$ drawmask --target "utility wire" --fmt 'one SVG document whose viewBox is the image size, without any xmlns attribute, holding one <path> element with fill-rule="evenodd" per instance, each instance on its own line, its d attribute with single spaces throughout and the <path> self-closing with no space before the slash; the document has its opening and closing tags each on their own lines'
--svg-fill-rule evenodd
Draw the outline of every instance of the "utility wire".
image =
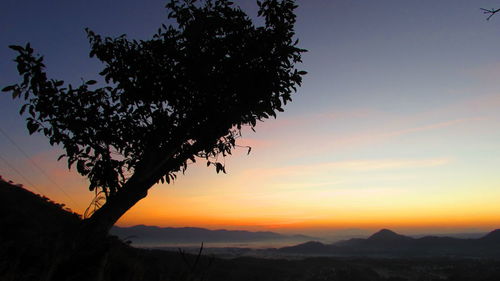
<svg viewBox="0 0 500 281">
<path fill-rule="evenodd" d="M 37 163 L 33 161 L 23 149 L 14 142 L 2 128 L 0 128 L 0 132 L 9 140 L 11 144 L 15 146 L 34 167 L 41 173 L 57 188 L 77 207 L 80 208 L 79 204 L 77 204 L 75 200 L 66 192 L 65 192 L 63 188 L 48 175 Z"/>
<path fill-rule="evenodd" d="M 17 174 L 28 184 L 37 192 L 42 195 L 45 195 L 37 188 L 36 188 L 34 184 L 30 182 L 27 178 L 23 176 L 23 174 L 16 169 L 16 168 L 11 165 L 10 164 L 7 160 L 0 155 L 0 159 L 11 169 Z"/>
</svg>

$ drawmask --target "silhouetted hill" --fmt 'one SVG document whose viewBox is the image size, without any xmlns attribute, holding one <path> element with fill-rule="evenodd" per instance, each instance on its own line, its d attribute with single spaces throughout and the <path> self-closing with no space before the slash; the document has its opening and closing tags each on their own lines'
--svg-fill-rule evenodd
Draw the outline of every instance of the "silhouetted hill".
<svg viewBox="0 0 500 281">
<path fill-rule="evenodd" d="M 39 237 L 59 235 L 69 227 L 73 227 L 77 226 L 80 220 L 79 216 L 64 208 L 64 205 L 56 203 L 45 197 L 40 196 L 25 189 L 20 185 L 16 185 L 0 180 L 0 198 L 3 198 L 0 207 L 0 240 L 5 241 L 20 240 L 24 239 L 29 240 L 33 237 L 37 237 L 37 239 L 42 239 Z"/>
<path fill-rule="evenodd" d="M 484 236 L 485 237 L 480 238 L 481 241 L 490 242 L 495 242 L 500 243 L 500 229 L 496 229 Z"/>
<path fill-rule="evenodd" d="M 289 253 L 296 254 L 296 253 L 308 255 L 326 255 L 330 254 L 332 250 L 332 246 L 330 245 L 326 245 L 320 242 L 316 241 L 312 241 L 304 243 L 295 246 L 285 247 L 279 249 L 278 251 L 282 252 L 283 253 Z"/>
<path fill-rule="evenodd" d="M 45 197 L 35 194 L 13 183 L 0 180 L 0 280 L 51 280 L 56 268 L 63 258 L 69 255 L 67 246 L 73 239 L 81 221 L 79 216 L 64 208 L 63 204 L 58 204 Z"/>
<path fill-rule="evenodd" d="M 413 238 L 402 235 L 400 235 L 390 230 L 386 229 L 383 229 L 379 231 L 370 236 L 367 240 L 376 241 L 401 241 L 406 241 Z"/>
<path fill-rule="evenodd" d="M 152 226 L 139 225 L 130 227 L 113 227 L 110 233 L 124 239 L 129 239 L 135 244 L 151 244 L 186 243 L 191 243 L 212 242 L 216 243 L 247 242 L 289 240 L 295 240 L 295 242 L 306 241 L 314 238 L 302 235 L 289 236 L 271 232 L 256 232 L 237 230 L 211 230 L 202 228 L 190 227 L 175 228 L 171 227 L 160 227 Z"/>
<path fill-rule="evenodd" d="M 383 229 L 378 232 L 365 239 L 351 239 L 331 244 L 325 244 L 318 242 L 310 242 L 301 244 L 294 246 L 281 248 L 277 251 L 284 253 L 291 253 L 307 255 L 353 256 L 378 256 L 401 257 L 489 257 L 500 258 L 500 231 L 496 230 L 478 239 L 461 239 L 457 238 L 428 236 L 420 238 L 414 238 L 398 234 L 390 230 Z"/>
</svg>

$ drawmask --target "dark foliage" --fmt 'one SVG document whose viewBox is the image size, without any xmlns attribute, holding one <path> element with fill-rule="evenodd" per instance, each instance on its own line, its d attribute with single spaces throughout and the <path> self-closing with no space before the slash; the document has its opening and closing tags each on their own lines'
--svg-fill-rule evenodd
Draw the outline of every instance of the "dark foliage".
<svg viewBox="0 0 500 281">
<path fill-rule="evenodd" d="M 301 55 L 305 50 L 298 48 L 294 37 L 295 5 L 293 0 L 273 0 L 257 1 L 260 15 L 264 20 L 263 26 L 255 26 L 243 11 L 228 0 L 172 0 L 166 6 L 170 12 L 168 16 L 178 23 L 174 26 L 162 25 L 151 40 L 130 40 L 125 35 L 115 38 L 103 37 L 87 29 L 87 33 L 91 47 L 90 56 L 99 59 L 104 65 L 101 83 L 91 80 L 75 86 L 47 76 L 42 57 L 35 54 L 29 43 L 24 46 L 9 46 L 19 54 L 15 60 L 22 82 L 4 88 L 3 92 L 10 92 L 12 97 L 26 100 L 19 113 L 27 115 L 27 127 L 30 133 L 40 132 L 48 138 L 51 144 L 61 144 L 66 153 L 59 158 L 67 157 L 69 168 L 75 163 L 78 173 L 89 178 L 91 191 L 101 192 L 106 201 L 112 200 L 122 190 L 128 188 L 127 182 L 135 176 L 134 184 L 141 184 L 140 192 L 145 193 L 155 182 L 169 182 L 175 178 L 177 172 L 185 170 L 189 162 L 202 158 L 218 172 L 227 172 L 222 158 L 232 153 L 243 126 L 255 127 L 258 121 L 263 121 L 281 111 L 301 82 L 305 71 L 299 71 L 293 66 L 301 61 Z"/>
</svg>

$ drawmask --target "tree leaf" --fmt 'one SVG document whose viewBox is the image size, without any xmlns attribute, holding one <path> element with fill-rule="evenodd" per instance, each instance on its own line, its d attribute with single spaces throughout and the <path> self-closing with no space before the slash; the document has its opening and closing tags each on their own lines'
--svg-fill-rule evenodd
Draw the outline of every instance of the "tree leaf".
<svg viewBox="0 0 500 281">
<path fill-rule="evenodd" d="M 7 86 L 2 89 L 2 92 L 7 92 L 13 90 L 14 90 L 16 85 L 9 85 L 11 86 Z"/>
<path fill-rule="evenodd" d="M 19 52 L 23 51 L 24 49 L 23 47 L 16 45 L 11 45 L 7 46 L 11 49 L 12 49 Z"/>
</svg>

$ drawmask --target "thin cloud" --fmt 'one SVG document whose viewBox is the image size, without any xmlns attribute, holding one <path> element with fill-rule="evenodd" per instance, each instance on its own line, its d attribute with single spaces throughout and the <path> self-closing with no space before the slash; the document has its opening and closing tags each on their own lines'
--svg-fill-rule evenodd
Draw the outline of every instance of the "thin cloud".
<svg viewBox="0 0 500 281">
<path fill-rule="evenodd" d="M 392 138 L 410 134 L 440 129 L 448 127 L 454 126 L 465 123 L 485 120 L 485 118 L 479 117 L 475 117 L 473 118 L 464 118 L 446 121 L 420 126 L 411 127 L 403 129 L 388 131 L 379 133 L 367 132 L 360 134 L 348 137 L 328 141 L 328 146 L 332 146 L 347 145 L 351 146 L 357 144 L 369 143 L 373 142 L 386 140 Z"/>
<path fill-rule="evenodd" d="M 451 159 L 445 158 L 432 158 L 428 159 L 396 159 L 374 160 L 357 160 L 330 162 L 307 165 L 299 165 L 267 169 L 252 169 L 245 172 L 252 175 L 259 175 L 259 177 L 265 177 L 304 176 L 318 174 L 328 174 L 339 171 L 346 172 L 375 171 L 386 171 L 404 169 L 418 168 L 442 166 L 449 163 Z"/>
<path fill-rule="evenodd" d="M 485 118 L 477 117 L 475 118 L 465 118 L 447 121 L 431 124 L 422 126 L 399 130 L 391 132 L 380 134 L 379 137 L 388 137 L 397 136 L 418 132 L 439 129 L 456 125 L 463 123 L 474 121 L 480 121 L 485 120 Z"/>
</svg>

